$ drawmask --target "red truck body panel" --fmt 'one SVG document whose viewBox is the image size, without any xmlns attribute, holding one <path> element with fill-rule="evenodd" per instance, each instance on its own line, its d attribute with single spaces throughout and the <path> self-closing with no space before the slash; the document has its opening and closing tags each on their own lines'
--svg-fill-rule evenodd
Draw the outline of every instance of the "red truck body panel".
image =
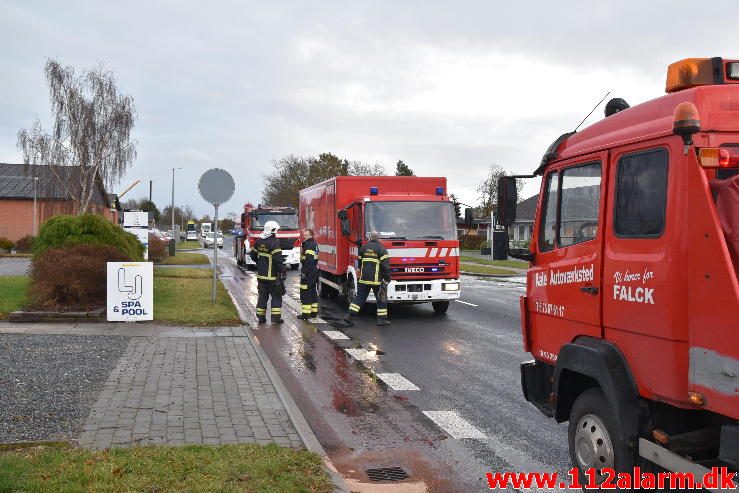
<svg viewBox="0 0 739 493">
<path fill-rule="evenodd" d="M 338 211 L 345 208 L 354 231 L 361 231 L 366 234 L 362 218 L 365 204 L 379 202 L 435 202 L 450 203 L 446 187 L 446 178 L 439 177 L 357 176 L 338 176 L 303 190 L 300 194 L 300 225 L 314 230 L 316 240 L 319 246 L 319 266 L 322 271 L 337 276 L 342 276 L 350 272 L 356 262 L 358 248 L 353 238 L 342 235 L 341 222 L 337 215 Z M 459 279 L 459 243 L 456 237 L 456 224 L 444 224 L 455 234 L 444 239 L 437 238 L 417 239 L 380 239 L 390 254 L 393 281 L 439 279 Z M 376 194 L 372 193 L 373 188 L 377 190 Z"/>
</svg>

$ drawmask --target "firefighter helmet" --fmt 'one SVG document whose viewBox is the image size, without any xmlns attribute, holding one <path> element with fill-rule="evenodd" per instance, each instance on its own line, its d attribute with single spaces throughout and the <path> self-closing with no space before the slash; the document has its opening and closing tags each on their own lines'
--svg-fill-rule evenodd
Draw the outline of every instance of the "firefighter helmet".
<svg viewBox="0 0 739 493">
<path fill-rule="evenodd" d="M 261 237 L 265 239 L 277 233 L 280 228 L 279 224 L 275 221 L 267 221 L 264 226 L 264 229 Z"/>
</svg>

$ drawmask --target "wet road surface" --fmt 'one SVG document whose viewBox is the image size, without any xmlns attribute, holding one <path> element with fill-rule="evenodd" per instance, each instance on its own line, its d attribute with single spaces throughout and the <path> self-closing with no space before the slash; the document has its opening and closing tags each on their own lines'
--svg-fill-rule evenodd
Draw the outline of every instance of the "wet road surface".
<svg viewBox="0 0 739 493">
<path fill-rule="evenodd" d="M 281 326 L 266 324 L 257 327 L 254 333 L 338 470 L 346 477 L 369 483 L 366 468 L 401 466 L 409 475 L 407 482 L 422 481 L 427 491 L 489 491 L 484 473 L 500 471 L 559 471 L 562 475 L 569 467 L 565 425 L 557 425 L 524 400 L 520 388 L 519 363 L 528 358 L 521 348 L 518 299 L 525 289 L 521 283 L 464 277 L 461 302 L 454 302 L 446 315 L 435 315 L 430 305 L 391 305 L 391 327 L 376 327 L 373 305 L 369 305 L 349 328 L 339 321 L 346 308 L 337 300 L 321 300 L 321 316 L 327 323 L 306 323 L 298 320 L 298 273 L 289 271 L 285 313 L 286 323 Z M 240 299 L 256 300 L 256 279 L 253 273 L 240 271 L 231 257 L 219 256 L 222 278 Z"/>
</svg>

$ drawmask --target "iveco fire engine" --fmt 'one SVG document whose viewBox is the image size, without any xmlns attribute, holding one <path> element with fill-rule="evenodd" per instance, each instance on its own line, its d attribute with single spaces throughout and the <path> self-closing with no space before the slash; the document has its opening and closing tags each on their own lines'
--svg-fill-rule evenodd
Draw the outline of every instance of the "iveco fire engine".
<svg viewBox="0 0 739 493">
<path fill-rule="evenodd" d="M 240 224 L 242 232 L 234 240 L 234 254 L 238 265 L 249 267 L 255 266 L 248 253 L 263 230 L 266 221 L 275 221 L 281 226 L 277 234 L 285 263 L 293 269 L 297 269 L 300 263 L 300 235 L 298 229 L 298 211 L 291 207 L 275 207 L 259 205 L 255 207 L 250 203 L 246 203 L 241 217 Z"/>
<path fill-rule="evenodd" d="M 436 313 L 446 313 L 450 300 L 458 299 L 460 292 L 459 269 L 459 244 L 457 237 L 455 209 L 447 193 L 445 178 L 384 176 L 339 176 L 300 191 L 300 226 L 313 229 L 319 250 L 320 289 L 322 297 L 331 297 L 340 294 L 351 300 L 356 292 L 358 275 L 357 259 L 359 247 L 367 240 L 371 231 L 377 231 L 390 256 L 391 280 L 387 288 L 388 303 L 431 303 Z"/>
<path fill-rule="evenodd" d="M 511 253 L 530 261 L 527 292 L 521 299 L 523 344 L 535 359 L 521 366 L 524 398 L 558 422 L 569 421 L 569 446 L 572 463 L 581 470 L 593 468 L 603 476 L 606 467 L 629 473 L 637 463 L 695 475 L 700 480 L 711 466 L 725 466 L 736 471 L 739 458 L 739 161 L 739 61 L 715 59 L 686 59 L 669 66 L 665 96 L 629 108 L 626 104 L 614 105 L 615 113 L 579 132 L 564 134 L 550 146 L 534 175 L 543 176 L 534 231 L 529 251 Z M 516 189 L 513 177 L 499 181 L 499 222 L 510 226 L 515 219 Z"/>
</svg>

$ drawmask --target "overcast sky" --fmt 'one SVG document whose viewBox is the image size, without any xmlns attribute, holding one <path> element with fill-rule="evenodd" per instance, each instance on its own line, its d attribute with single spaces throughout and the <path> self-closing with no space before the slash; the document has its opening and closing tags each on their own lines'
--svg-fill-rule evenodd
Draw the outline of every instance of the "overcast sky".
<svg viewBox="0 0 739 493">
<path fill-rule="evenodd" d="M 470 204 L 476 201 L 475 189 L 491 162 L 517 172 L 532 172 L 552 139 L 574 128 L 608 90 L 633 105 L 663 95 L 667 64 L 686 57 L 739 57 L 736 29 L 739 0 L 701 2 L 640 0 L 556 2 L 436 1 L 273 1 L 64 2 L 3 0 L 0 4 L 0 28 L 5 38 L 0 54 L 3 83 L 0 89 L 0 162 L 21 162 L 15 135 L 39 116 L 47 128 L 52 124 L 43 67 L 48 57 L 81 70 L 101 61 L 118 76 L 120 91 L 134 96 L 138 117 L 133 135 L 138 142 L 138 158 L 114 193 L 138 179 L 143 182 L 128 195 L 136 198 L 148 195 L 148 181 L 153 180 L 153 199 L 162 208 L 170 203 L 171 167 L 181 167 L 176 176 L 176 204 L 190 204 L 199 215 L 212 210 L 197 194 L 197 178 L 210 167 L 223 167 L 236 178 L 236 193 L 221 211 L 239 212 L 244 201 L 260 202 L 263 174 L 271 169 L 271 161 L 289 154 L 312 156 L 327 151 L 349 159 L 383 164 L 390 172 L 400 158 L 418 174 L 448 176 L 449 190 Z M 602 118 L 602 106 L 587 122 Z M 525 194 L 539 191 L 531 184 Z"/>
</svg>

